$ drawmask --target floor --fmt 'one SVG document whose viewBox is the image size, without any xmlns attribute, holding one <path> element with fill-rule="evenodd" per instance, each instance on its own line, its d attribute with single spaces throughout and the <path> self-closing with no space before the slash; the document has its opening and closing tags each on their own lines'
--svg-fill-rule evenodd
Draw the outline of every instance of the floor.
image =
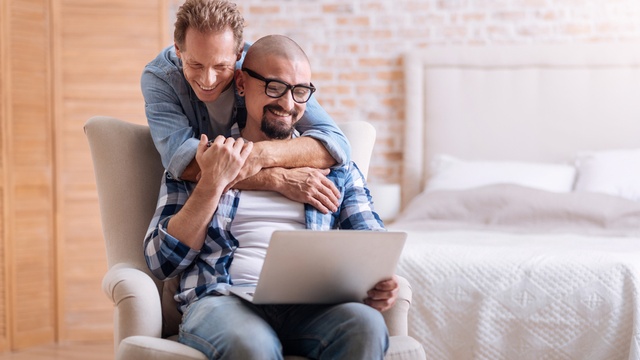
<svg viewBox="0 0 640 360">
<path fill-rule="evenodd" d="M 7 353 L 0 353 L 0 360 L 91 360 L 113 360 L 114 356 L 114 351 L 112 342 L 106 343 L 77 343 L 55 344 L 40 346 L 17 352 Z"/>
</svg>

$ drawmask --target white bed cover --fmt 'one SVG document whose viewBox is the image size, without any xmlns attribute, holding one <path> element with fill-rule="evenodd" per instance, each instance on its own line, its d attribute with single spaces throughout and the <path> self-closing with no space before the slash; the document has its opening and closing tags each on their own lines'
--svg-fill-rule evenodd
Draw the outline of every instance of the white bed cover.
<svg viewBox="0 0 640 360">
<path fill-rule="evenodd" d="M 638 280 L 640 260 L 640 239 L 629 237 L 604 237 L 569 234 L 524 234 L 484 231 L 443 231 L 423 230 L 418 223 L 390 225 L 391 230 L 409 231 L 409 237 L 397 272 L 409 280 L 414 290 L 410 321 L 410 333 L 423 344 L 430 359 L 639 359 Z"/>
</svg>

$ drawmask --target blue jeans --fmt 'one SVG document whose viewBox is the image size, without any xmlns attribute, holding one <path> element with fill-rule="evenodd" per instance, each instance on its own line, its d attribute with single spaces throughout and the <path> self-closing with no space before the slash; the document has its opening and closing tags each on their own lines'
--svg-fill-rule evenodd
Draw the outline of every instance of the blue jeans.
<svg viewBox="0 0 640 360">
<path fill-rule="evenodd" d="M 283 354 L 302 356 L 314 359 L 382 359 L 388 347 L 388 332 L 382 316 L 377 310 L 360 303 L 347 303 L 335 305 L 253 305 L 234 296 L 208 296 L 190 305 L 184 315 L 180 328 L 179 341 L 204 353 L 210 359 L 282 359 Z"/>
</svg>

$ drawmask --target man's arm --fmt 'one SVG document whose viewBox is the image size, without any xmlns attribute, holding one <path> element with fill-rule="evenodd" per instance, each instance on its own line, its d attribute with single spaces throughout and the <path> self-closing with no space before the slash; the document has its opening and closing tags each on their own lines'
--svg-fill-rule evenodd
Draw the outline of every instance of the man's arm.
<svg viewBox="0 0 640 360">
<path fill-rule="evenodd" d="M 202 246 L 205 240 L 208 226 L 217 207 L 221 196 L 230 182 L 234 179 L 251 152 L 253 143 L 246 143 L 241 139 L 226 138 L 219 136 L 208 145 L 207 135 L 202 135 L 195 158 L 202 169 L 201 178 L 184 206 L 169 222 L 167 226 L 167 232 L 181 241 L 192 249 L 199 250 Z"/>
<path fill-rule="evenodd" d="M 294 139 L 282 140 L 262 141 L 255 144 L 250 156 L 245 163 L 236 180 L 239 185 L 233 187 L 244 190 L 274 190 L 272 186 L 274 179 L 270 179 L 266 173 L 256 178 L 253 177 L 266 168 L 278 167 L 289 168 L 309 167 L 319 169 L 329 168 L 337 163 L 320 141 L 310 137 L 299 137 Z M 184 170 L 181 179 L 193 182 L 197 181 L 200 170 L 195 158 Z"/>
<path fill-rule="evenodd" d="M 242 146 L 242 140 L 237 142 L 232 139 L 217 138 L 209 149 L 206 145 L 206 136 L 202 136 L 197 157 L 204 165 L 206 178 L 191 191 L 193 185 L 183 181 L 175 179 L 167 173 L 164 175 L 157 208 L 144 241 L 144 251 L 145 259 L 149 268 L 155 276 L 162 280 L 177 276 L 190 266 L 197 257 L 206 237 L 206 230 L 219 201 L 222 190 L 228 181 L 234 177 L 251 148 L 251 143 Z M 208 163 L 215 163 L 216 167 L 209 167 Z M 219 155 L 221 159 L 213 159 Z"/>
<path fill-rule="evenodd" d="M 308 203 L 323 213 L 335 212 L 339 204 L 339 192 L 333 183 L 326 178 L 328 172 L 327 168 L 334 164 L 334 160 L 318 141 L 309 137 L 302 137 L 289 140 L 262 141 L 254 144 L 254 148 L 238 176 L 229 186 L 243 190 L 264 190 L 275 191 L 291 200 L 303 203 Z M 183 180 L 195 182 L 200 178 L 198 163 L 194 160 L 185 170 L 182 175 Z M 284 163 L 288 161 L 295 166 L 291 169 L 274 166 L 280 162 Z M 273 167 L 262 168 L 256 165 L 260 163 L 274 165 Z M 307 162 L 311 163 L 310 168 L 303 165 Z M 308 161 L 300 160 L 307 157 Z"/>
<path fill-rule="evenodd" d="M 185 169 L 194 159 L 198 143 L 196 131 L 192 126 L 185 111 L 194 112 L 190 104 L 182 104 L 181 100 L 169 79 L 163 78 L 160 74 L 167 76 L 178 76 L 174 73 L 168 75 L 161 69 L 151 64 L 146 66 L 141 77 L 141 88 L 145 103 L 145 111 L 152 138 L 161 158 L 164 168 L 176 179 L 182 178 L 182 174 Z M 188 92 L 187 85 L 183 83 L 184 91 Z M 193 118 L 196 114 L 190 114 Z"/>
<path fill-rule="evenodd" d="M 374 211 L 374 203 L 369 191 L 366 186 L 366 182 L 364 177 L 354 162 L 352 162 L 345 168 L 337 169 L 346 172 L 344 184 L 344 193 L 342 201 L 340 205 L 340 212 L 338 220 L 338 227 L 342 229 L 385 231 L 384 225 L 378 214 Z"/>
<path fill-rule="evenodd" d="M 263 188 L 266 188 L 277 192 L 291 200 L 301 203 L 307 203 L 314 207 L 324 214 L 337 211 L 340 200 L 340 192 L 333 183 L 325 176 L 329 173 L 329 169 L 319 169 L 304 167 L 289 169 L 275 167 L 264 169 L 254 176 L 244 181 L 237 184 L 235 188 L 244 189 L 255 189 L 252 184 L 261 184 Z"/>
<path fill-rule="evenodd" d="M 349 163 L 351 156 L 351 147 L 346 137 L 341 130 L 330 116 L 319 104 L 314 95 L 307 104 L 305 112 L 302 117 L 295 126 L 299 133 L 304 137 L 311 137 L 319 141 L 325 148 L 338 165 L 344 165 Z"/>
</svg>

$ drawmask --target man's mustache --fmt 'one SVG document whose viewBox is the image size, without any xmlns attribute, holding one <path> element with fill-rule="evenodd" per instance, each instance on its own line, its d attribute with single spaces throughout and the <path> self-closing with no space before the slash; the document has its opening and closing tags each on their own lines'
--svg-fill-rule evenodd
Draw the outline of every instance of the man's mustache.
<svg viewBox="0 0 640 360">
<path fill-rule="evenodd" d="M 280 113 L 285 113 L 295 119 L 296 119 L 299 113 L 295 108 L 291 110 L 286 110 L 280 106 L 273 104 L 269 104 L 271 105 L 266 105 L 264 108 L 264 113 L 265 113 L 269 110 L 274 111 Z"/>
</svg>

